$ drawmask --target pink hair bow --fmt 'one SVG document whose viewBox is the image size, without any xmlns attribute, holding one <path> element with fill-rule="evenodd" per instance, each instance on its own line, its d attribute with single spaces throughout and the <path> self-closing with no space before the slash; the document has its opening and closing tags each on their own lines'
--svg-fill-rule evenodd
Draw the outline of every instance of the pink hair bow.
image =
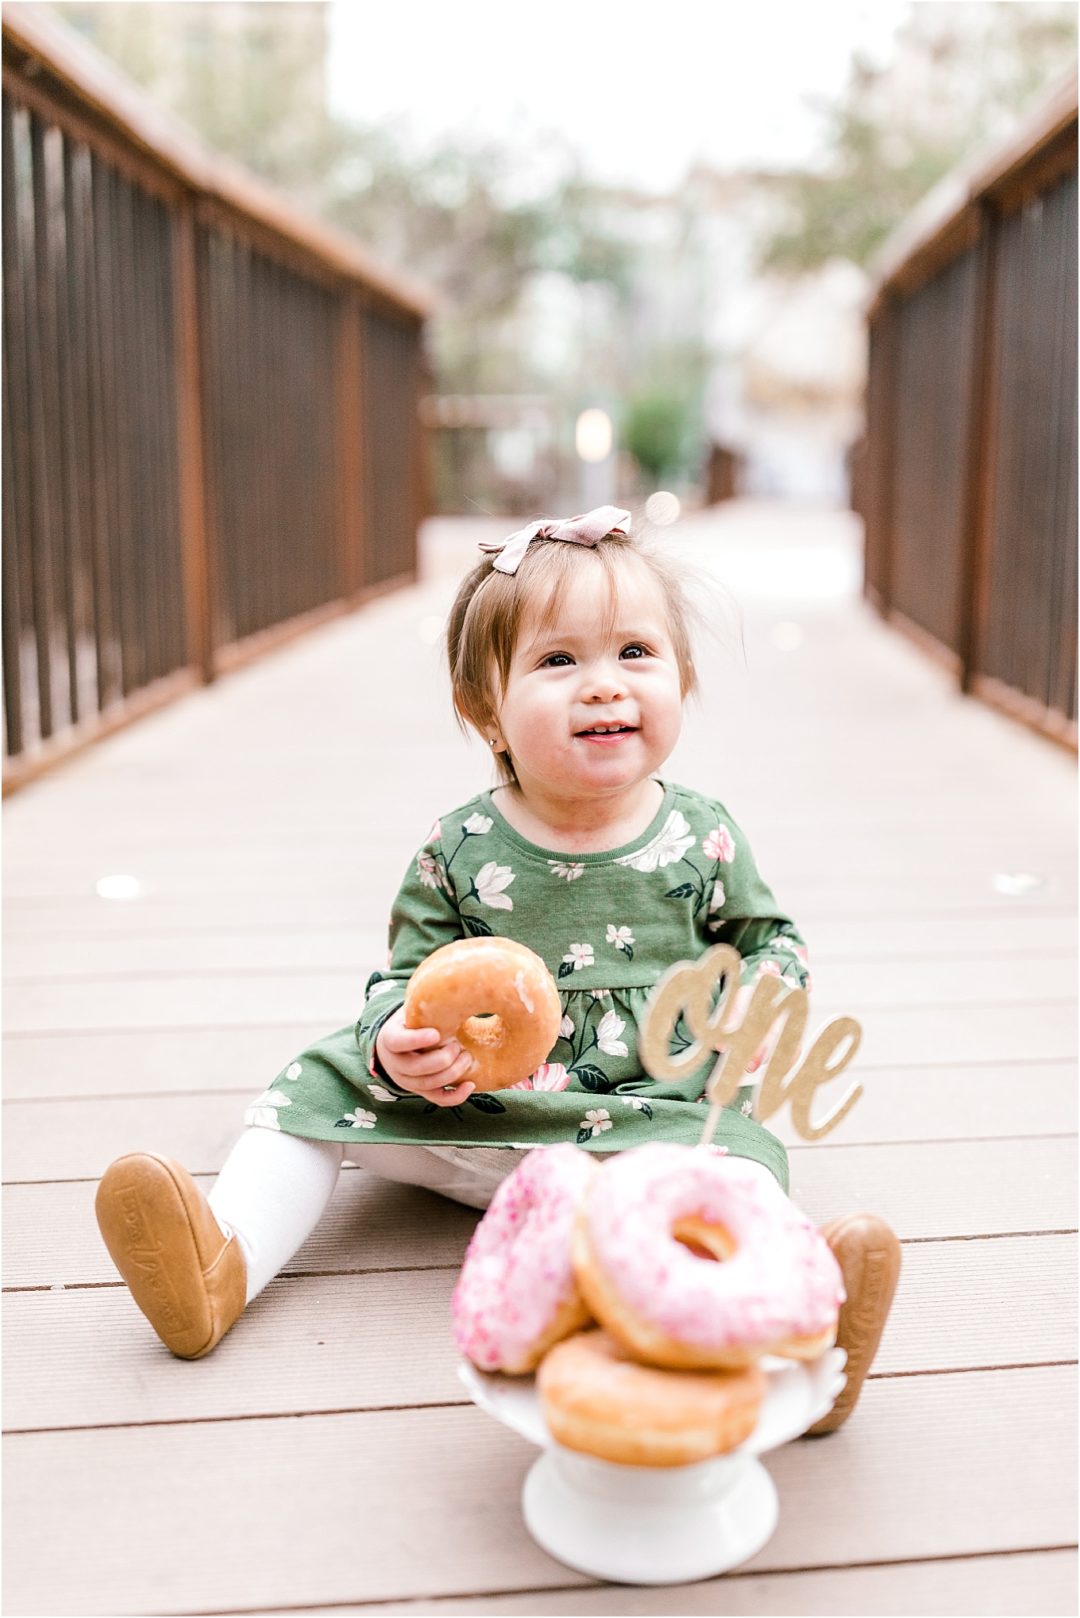
<svg viewBox="0 0 1080 1618">
<path fill-rule="evenodd" d="M 493 568 L 508 574 L 514 574 L 531 541 L 536 538 L 558 539 L 593 547 L 610 533 L 627 534 L 631 512 L 606 505 L 569 519 L 541 519 L 497 542 L 480 542 L 479 549 L 495 556 Z"/>
</svg>

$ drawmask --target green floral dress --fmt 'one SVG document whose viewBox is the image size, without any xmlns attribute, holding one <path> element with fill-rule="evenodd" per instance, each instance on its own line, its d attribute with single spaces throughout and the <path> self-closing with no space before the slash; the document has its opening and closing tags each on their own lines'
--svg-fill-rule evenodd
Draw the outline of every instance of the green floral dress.
<svg viewBox="0 0 1080 1618">
<path fill-rule="evenodd" d="M 770 971 L 796 986 L 808 986 L 805 942 L 759 875 L 745 837 L 721 803 L 674 783 L 662 782 L 663 805 L 648 829 L 631 844 L 605 852 L 564 855 L 528 842 L 505 820 L 488 790 L 440 818 L 410 866 L 392 909 L 388 966 L 370 974 L 358 1023 L 323 1038 L 292 1060 L 247 1112 L 245 1122 L 312 1138 L 462 1147 L 525 1147 L 569 1140 L 603 1153 L 655 1140 L 694 1144 L 701 1135 L 705 1084 L 716 1058 L 677 1082 L 655 1082 L 642 1071 L 635 1037 L 651 987 L 671 963 L 696 958 L 713 943 L 729 943 L 742 955 L 744 982 Z M 459 1106 L 445 1109 L 397 1087 L 374 1057 L 377 1030 L 402 1003 L 409 975 L 437 947 L 465 936 L 503 936 L 523 942 L 544 958 L 559 987 L 564 1013 L 558 1039 L 546 1062 L 521 1084 L 494 1094 L 475 1093 Z M 787 1190 L 787 1163 L 783 1145 L 750 1115 L 750 1089 L 745 1087 L 724 1110 L 715 1141 L 770 1168 Z M 685 1050 L 690 1038 L 680 1022 L 673 1033 L 672 1051 Z"/>
</svg>

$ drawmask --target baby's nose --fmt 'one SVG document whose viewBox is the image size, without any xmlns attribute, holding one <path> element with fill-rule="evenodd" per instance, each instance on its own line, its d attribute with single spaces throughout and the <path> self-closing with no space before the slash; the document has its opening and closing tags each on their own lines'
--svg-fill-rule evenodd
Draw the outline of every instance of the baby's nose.
<svg viewBox="0 0 1080 1618">
<path fill-rule="evenodd" d="M 597 703 L 608 702 L 615 700 L 624 693 L 625 683 L 617 666 L 606 668 L 595 668 L 589 672 L 586 700 Z"/>
</svg>

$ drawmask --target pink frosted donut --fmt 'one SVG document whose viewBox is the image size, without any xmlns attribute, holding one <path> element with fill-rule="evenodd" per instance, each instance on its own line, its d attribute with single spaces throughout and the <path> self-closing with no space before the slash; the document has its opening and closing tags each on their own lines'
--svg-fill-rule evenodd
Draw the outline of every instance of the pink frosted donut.
<svg viewBox="0 0 1080 1618">
<path fill-rule="evenodd" d="M 605 1163 L 585 1196 L 573 1238 L 573 1261 L 584 1296 L 595 1317 L 636 1357 L 660 1366 L 679 1369 L 743 1367 L 767 1352 L 796 1359 L 814 1359 L 832 1345 L 844 1292 L 839 1266 L 817 1228 L 795 1208 L 772 1178 L 755 1163 L 697 1148 L 656 1143 L 630 1149 Z"/>
<path fill-rule="evenodd" d="M 470 1241 L 452 1301 L 454 1339 L 459 1350 L 481 1370 L 523 1374 L 533 1370 L 549 1347 L 585 1324 L 589 1317 L 576 1281 L 570 1255 L 572 1227 L 585 1192 L 599 1169 L 585 1152 L 570 1144 L 533 1149 L 500 1186 Z"/>
</svg>

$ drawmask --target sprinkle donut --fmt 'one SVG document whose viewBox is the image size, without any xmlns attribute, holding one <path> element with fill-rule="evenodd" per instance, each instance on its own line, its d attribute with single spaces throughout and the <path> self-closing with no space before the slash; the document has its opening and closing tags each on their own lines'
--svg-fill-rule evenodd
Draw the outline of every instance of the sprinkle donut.
<svg viewBox="0 0 1080 1618">
<path fill-rule="evenodd" d="M 586 1195 L 573 1236 L 574 1266 L 586 1301 L 597 1320 L 637 1358 L 664 1368 L 742 1368 L 766 1353 L 797 1359 L 815 1359 L 833 1344 L 844 1291 L 839 1267 L 822 1235 L 758 1165 L 697 1148 L 650 1143 L 626 1151 L 604 1164 Z"/>
<path fill-rule="evenodd" d="M 594 1329 L 573 1335 L 550 1349 L 538 1371 L 537 1388 L 546 1423 L 554 1440 L 565 1447 L 620 1464 L 656 1467 L 691 1465 L 737 1448 L 755 1429 L 766 1387 L 765 1375 L 757 1364 L 738 1371 L 674 1371 L 639 1364 L 606 1332 Z"/>
<path fill-rule="evenodd" d="M 404 1001 L 404 1024 L 410 1029 L 436 1028 L 445 1040 L 454 1037 L 472 1057 L 472 1066 L 465 1076 L 479 1092 L 509 1087 L 526 1078 L 547 1058 L 558 1038 L 562 1014 L 559 991 L 545 962 L 529 948 L 509 938 L 479 937 L 456 940 L 433 951 L 409 978 Z"/>
<path fill-rule="evenodd" d="M 523 1375 L 533 1370 L 549 1347 L 584 1325 L 589 1318 L 571 1264 L 571 1231 L 585 1191 L 599 1172 L 597 1164 L 575 1146 L 569 1144 L 533 1149 L 500 1186 L 470 1241 L 452 1301 L 454 1339 L 459 1350 L 481 1370 Z"/>
</svg>

